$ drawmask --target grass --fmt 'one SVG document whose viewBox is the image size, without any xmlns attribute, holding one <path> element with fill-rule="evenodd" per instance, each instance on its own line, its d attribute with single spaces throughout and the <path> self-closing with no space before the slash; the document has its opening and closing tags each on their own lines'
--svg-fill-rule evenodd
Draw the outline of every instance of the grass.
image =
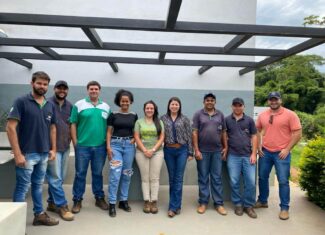
<svg viewBox="0 0 325 235">
<path fill-rule="evenodd" d="M 301 142 L 295 146 L 292 150 L 291 155 L 291 167 L 293 167 L 297 169 L 299 168 L 299 162 L 301 154 L 302 151 L 305 145 L 305 143 L 301 143 Z"/>
</svg>

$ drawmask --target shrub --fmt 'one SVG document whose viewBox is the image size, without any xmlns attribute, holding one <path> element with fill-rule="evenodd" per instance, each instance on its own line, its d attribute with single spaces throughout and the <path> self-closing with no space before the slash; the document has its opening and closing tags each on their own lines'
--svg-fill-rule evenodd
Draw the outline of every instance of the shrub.
<svg viewBox="0 0 325 235">
<path fill-rule="evenodd" d="M 300 161 L 300 168 L 301 172 L 299 180 L 299 183 L 302 189 L 307 192 L 308 198 L 316 204 L 320 206 L 321 208 L 325 209 L 325 137 L 318 137 L 308 142 L 308 143 L 303 150 Z"/>
</svg>

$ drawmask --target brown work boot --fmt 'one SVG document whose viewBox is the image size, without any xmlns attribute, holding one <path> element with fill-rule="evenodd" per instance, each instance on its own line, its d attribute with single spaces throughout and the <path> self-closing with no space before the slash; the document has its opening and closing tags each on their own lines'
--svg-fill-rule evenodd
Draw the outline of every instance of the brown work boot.
<svg viewBox="0 0 325 235">
<path fill-rule="evenodd" d="M 245 207 L 244 210 L 245 213 L 250 217 L 255 219 L 256 217 L 257 219 L 257 215 L 254 210 L 253 207 Z"/>
<path fill-rule="evenodd" d="M 239 216 L 242 216 L 243 214 L 243 207 L 241 206 L 235 206 L 235 208 L 234 213 Z"/>
<path fill-rule="evenodd" d="M 57 208 L 58 209 L 54 203 L 52 202 L 48 202 L 48 204 L 47 211 L 56 212 L 57 212 Z"/>
<path fill-rule="evenodd" d="M 281 210 L 280 215 L 279 213 L 279 217 L 281 220 L 285 220 L 289 219 L 289 214 L 288 210 Z"/>
<path fill-rule="evenodd" d="M 158 210 L 157 201 L 152 201 L 151 203 L 150 212 L 154 214 L 158 213 Z"/>
<path fill-rule="evenodd" d="M 263 203 L 259 201 L 257 201 L 254 206 L 254 208 L 258 209 L 259 208 L 268 208 L 268 203 Z"/>
<path fill-rule="evenodd" d="M 221 205 L 220 205 L 215 208 L 216 210 L 219 214 L 224 216 L 227 215 L 227 212 L 225 208 Z"/>
<path fill-rule="evenodd" d="M 74 203 L 71 211 L 73 211 L 71 212 L 75 214 L 79 213 L 82 207 L 82 205 L 81 201 L 74 201 Z"/>
<path fill-rule="evenodd" d="M 150 213 L 151 203 L 148 201 L 144 201 L 144 205 L 143 210 L 144 213 Z"/>
<path fill-rule="evenodd" d="M 207 206 L 204 204 L 200 204 L 197 208 L 197 212 L 200 214 L 204 214 L 206 210 Z"/>
<path fill-rule="evenodd" d="M 96 202 L 95 205 L 103 210 L 108 210 L 109 207 L 104 198 L 96 198 Z"/>
<path fill-rule="evenodd" d="M 59 224 L 59 220 L 58 220 L 54 218 L 49 217 L 45 212 L 43 212 L 37 215 L 35 214 L 33 222 L 33 225 L 36 226 L 40 225 L 51 226 L 57 225 Z"/>
<path fill-rule="evenodd" d="M 66 221 L 70 221 L 74 220 L 74 216 L 70 211 L 67 205 L 61 207 L 59 207 L 58 212 L 61 218 Z"/>
</svg>

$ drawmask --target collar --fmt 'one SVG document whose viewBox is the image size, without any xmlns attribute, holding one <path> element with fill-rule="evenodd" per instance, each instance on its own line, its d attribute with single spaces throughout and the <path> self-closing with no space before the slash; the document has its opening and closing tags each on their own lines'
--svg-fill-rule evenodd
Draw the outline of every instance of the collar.
<svg viewBox="0 0 325 235">
<path fill-rule="evenodd" d="M 216 108 L 214 108 L 214 113 L 211 115 L 203 108 L 202 111 L 204 114 L 211 116 L 213 116 L 218 114 L 218 112 Z"/>
<path fill-rule="evenodd" d="M 32 100 L 36 102 L 35 98 L 33 96 L 31 91 L 27 96 L 28 99 L 31 100 Z M 45 101 L 47 101 L 46 97 L 44 96 L 43 96 Z"/>
<path fill-rule="evenodd" d="M 240 120 L 245 120 L 246 116 L 246 115 L 244 112 L 243 115 L 239 120 L 238 118 L 238 122 Z M 231 115 L 232 119 L 235 119 L 236 121 L 236 119 L 233 113 Z"/>
<path fill-rule="evenodd" d="M 57 104 L 59 104 L 58 100 L 54 94 L 53 96 L 48 99 L 50 99 Z M 66 99 L 64 99 L 64 101 L 62 105 L 63 107 L 66 103 Z"/>
<path fill-rule="evenodd" d="M 283 113 L 285 109 L 285 108 L 281 106 L 279 111 L 275 113 L 272 113 L 272 111 L 270 107 L 268 111 L 270 115 L 279 115 L 283 114 Z"/>
<path fill-rule="evenodd" d="M 92 103 L 88 95 L 85 99 L 87 101 L 85 102 Z M 99 97 L 98 99 L 98 104 L 96 105 L 101 104 L 103 103 L 101 99 Z"/>
</svg>

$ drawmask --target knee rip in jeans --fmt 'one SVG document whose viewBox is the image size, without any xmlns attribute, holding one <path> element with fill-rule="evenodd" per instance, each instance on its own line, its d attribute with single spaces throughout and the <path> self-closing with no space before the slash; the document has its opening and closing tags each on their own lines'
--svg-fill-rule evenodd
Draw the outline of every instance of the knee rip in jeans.
<svg viewBox="0 0 325 235">
<path fill-rule="evenodd" d="M 122 169 L 120 169 L 122 165 L 122 162 L 118 160 L 111 160 L 110 163 L 110 169 L 112 170 L 116 170 L 120 171 Z"/>
<path fill-rule="evenodd" d="M 130 177 L 132 176 L 134 172 L 132 168 L 128 169 L 124 169 L 122 173 L 127 176 Z"/>
</svg>

